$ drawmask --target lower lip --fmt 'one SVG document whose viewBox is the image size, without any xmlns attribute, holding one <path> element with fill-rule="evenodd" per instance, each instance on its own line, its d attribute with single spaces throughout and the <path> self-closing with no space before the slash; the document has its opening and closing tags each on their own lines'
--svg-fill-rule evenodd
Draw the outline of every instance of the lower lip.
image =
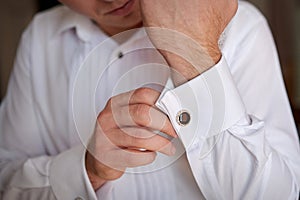
<svg viewBox="0 0 300 200">
<path fill-rule="evenodd" d="M 132 10 L 135 0 L 129 0 L 125 6 L 121 8 L 116 10 L 109 13 L 107 14 L 121 16 L 125 16 L 129 14 L 130 14 L 130 13 Z"/>
</svg>

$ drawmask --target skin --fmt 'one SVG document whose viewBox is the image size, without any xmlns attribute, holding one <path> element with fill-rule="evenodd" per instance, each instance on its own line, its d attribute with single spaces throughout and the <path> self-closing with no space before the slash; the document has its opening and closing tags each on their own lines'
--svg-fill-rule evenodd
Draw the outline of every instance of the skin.
<svg viewBox="0 0 300 200">
<path fill-rule="evenodd" d="M 102 0 L 61 0 L 61 2 L 77 12 L 87 16 L 93 20 L 110 36 L 132 28 L 143 26 L 148 27 L 157 27 L 173 31 L 163 32 L 149 29 L 147 32 L 154 45 L 165 58 L 173 71 L 173 80 L 176 86 L 194 78 L 215 65 L 221 59 L 221 52 L 218 45 L 218 40 L 221 34 L 237 11 L 237 0 L 150 0 L 136 0 L 130 12 L 123 16 L 106 14 L 108 12 L 125 4 L 128 0 L 117 0 L 110 2 Z M 155 160 L 156 152 L 160 152 L 170 156 L 174 154 L 175 150 L 171 142 L 161 136 L 154 134 L 152 130 L 157 130 L 173 137 L 177 137 L 175 132 L 167 116 L 153 106 L 159 97 L 159 93 L 151 89 L 142 88 L 137 90 L 115 96 L 108 101 L 106 106 L 98 116 L 94 135 L 90 143 L 86 156 L 86 167 L 89 178 L 95 190 L 99 189 L 106 181 L 120 178 L 123 174 L 127 167 L 135 167 L 149 164 Z M 180 56 L 171 52 L 180 52 Z"/>
<path fill-rule="evenodd" d="M 177 78 L 174 79 L 176 85 L 182 84 L 196 77 L 216 64 L 221 59 L 221 52 L 218 43 L 220 36 L 230 21 L 236 13 L 238 4 L 236 0 L 163 0 L 140 0 L 143 22 L 145 27 L 157 27 L 170 30 L 179 33 L 174 35 L 171 31 L 167 33 L 160 31 L 147 31 L 150 38 L 156 47 L 165 58 L 173 70 L 177 72 Z M 176 55 L 169 51 L 179 52 L 180 56 Z M 166 49 L 170 51 L 160 50 L 162 49 Z"/>
<path fill-rule="evenodd" d="M 156 101 L 160 94 L 156 91 L 148 88 L 140 88 L 140 89 L 115 96 L 110 99 L 102 112 L 98 115 L 98 124 L 94 136 L 89 146 L 89 151 L 86 157 L 86 166 L 88 174 L 94 189 L 97 189 L 108 180 L 113 180 L 122 176 L 127 167 L 135 167 L 149 164 L 155 160 L 156 152 L 160 152 L 169 156 L 175 154 L 175 148 L 170 141 L 163 137 L 152 132 L 152 130 L 158 130 L 172 137 L 177 137 L 171 123 L 166 115 L 154 107 Z M 146 149 L 148 151 L 140 151 L 139 148 Z"/>
<path fill-rule="evenodd" d="M 142 23 L 139 1 L 137 0 L 135 2 L 132 11 L 128 15 L 124 16 L 116 16 L 106 13 L 120 7 L 129 0 L 116 0 L 111 2 L 107 2 L 103 0 L 59 0 L 59 1 L 75 11 L 89 17 L 95 21 L 99 26 L 104 31 L 111 36 L 124 31 L 134 28 L 141 27 Z"/>
</svg>

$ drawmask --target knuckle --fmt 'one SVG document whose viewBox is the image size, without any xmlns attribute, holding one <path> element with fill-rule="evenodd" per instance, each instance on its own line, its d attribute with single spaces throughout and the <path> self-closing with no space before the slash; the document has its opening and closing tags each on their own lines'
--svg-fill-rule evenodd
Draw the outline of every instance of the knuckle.
<svg viewBox="0 0 300 200">
<path fill-rule="evenodd" d="M 111 105 L 113 101 L 113 97 L 111 98 L 107 101 L 107 105 Z"/>
<path fill-rule="evenodd" d="M 134 113 L 134 121 L 139 125 L 141 125 L 145 126 L 149 125 L 150 121 L 149 113 L 150 109 L 149 106 L 148 106 L 144 104 L 138 104 L 135 106 Z"/>
<path fill-rule="evenodd" d="M 118 106 L 117 101 L 117 97 L 112 97 L 107 101 L 106 106 L 105 108 L 111 110 L 115 107 L 117 107 Z"/>
<path fill-rule="evenodd" d="M 101 111 L 97 117 L 97 122 L 100 127 L 99 128 L 103 131 L 107 129 L 111 126 L 112 118 L 112 114 L 109 110 L 105 109 L 102 111 Z"/>
<path fill-rule="evenodd" d="M 107 106 L 110 110 L 114 110 L 118 109 L 119 106 L 117 102 L 117 98 L 115 97 L 113 97 L 109 99 L 107 105 L 109 106 Z"/>
<path fill-rule="evenodd" d="M 97 118 L 98 122 L 100 123 L 104 120 L 109 118 L 110 116 L 111 118 L 111 112 L 106 109 L 105 109 L 101 111 Z"/>
<path fill-rule="evenodd" d="M 137 89 L 134 93 L 134 97 L 138 97 L 136 98 L 143 100 L 147 100 L 149 97 L 150 92 L 151 94 L 151 89 L 147 88 L 141 88 Z"/>
<path fill-rule="evenodd" d="M 148 106 L 143 104 L 139 104 L 137 107 L 137 114 L 142 115 L 148 115 L 149 111 L 149 107 Z"/>
<path fill-rule="evenodd" d="M 158 97 L 160 93 L 157 91 L 153 89 L 144 87 L 145 88 L 141 88 L 137 89 L 134 93 L 134 96 L 132 97 L 139 99 L 141 101 L 152 103 L 156 102 L 155 101 Z"/>
</svg>

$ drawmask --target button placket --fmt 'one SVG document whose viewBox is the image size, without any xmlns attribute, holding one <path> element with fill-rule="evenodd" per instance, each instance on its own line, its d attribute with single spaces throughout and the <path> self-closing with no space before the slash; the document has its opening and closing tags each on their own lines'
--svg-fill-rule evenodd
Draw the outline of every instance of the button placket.
<svg viewBox="0 0 300 200">
<path fill-rule="evenodd" d="M 123 58 L 124 55 L 122 51 L 119 51 L 118 56 L 119 59 Z"/>
</svg>

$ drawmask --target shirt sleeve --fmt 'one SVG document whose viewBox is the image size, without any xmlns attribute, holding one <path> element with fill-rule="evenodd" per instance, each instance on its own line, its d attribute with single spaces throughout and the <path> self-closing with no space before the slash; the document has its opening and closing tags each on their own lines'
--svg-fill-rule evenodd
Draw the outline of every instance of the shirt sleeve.
<svg viewBox="0 0 300 200">
<path fill-rule="evenodd" d="M 96 199 L 96 195 L 88 179 L 84 164 L 85 153 L 86 151 L 84 147 L 80 145 L 58 154 L 54 156 L 49 154 L 45 148 L 38 125 L 35 110 L 35 106 L 32 97 L 30 74 L 30 66 L 31 62 L 30 57 L 30 28 L 25 31 L 22 37 L 15 61 L 15 65 L 10 80 L 7 94 L 0 107 L 0 199 L 25 199 L 40 200 L 45 199 L 49 200 L 54 199 Z"/>
<path fill-rule="evenodd" d="M 264 20 L 260 20 L 245 34 L 241 41 L 237 42 L 245 30 L 240 30 L 239 35 L 228 36 L 224 49 L 228 46 L 232 49 L 237 48 L 232 54 L 224 53 L 220 62 L 209 70 L 192 80 L 176 88 L 163 93 L 155 105 L 168 115 L 186 150 L 187 157 L 196 181 L 206 199 L 298 199 L 300 182 L 300 162 L 299 141 L 290 108 L 283 82 L 275 46 L 267 24 Z M 188 124 L 180 124 L 180 115 L 184 112 L 189 114 L 190 120 Z"/>
</svg>

